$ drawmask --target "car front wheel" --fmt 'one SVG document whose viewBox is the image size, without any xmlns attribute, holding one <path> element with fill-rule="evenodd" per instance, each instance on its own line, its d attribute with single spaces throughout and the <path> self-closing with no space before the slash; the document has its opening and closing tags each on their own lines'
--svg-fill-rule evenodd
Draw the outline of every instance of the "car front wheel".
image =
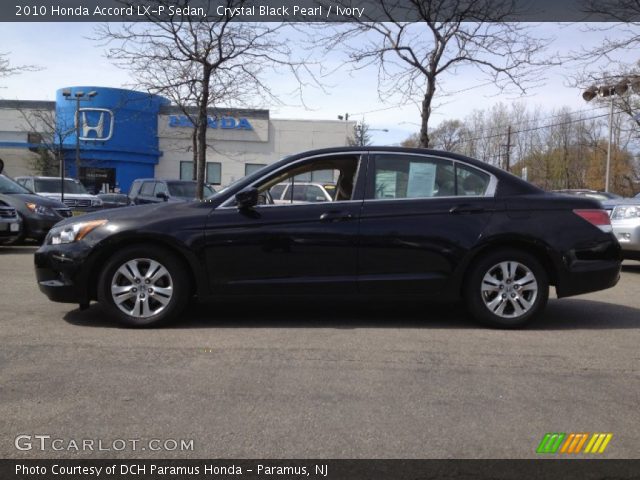
<svg viewBox="0 0 640 480">
<path fill-rule="evenodd" d="M 169 252 L 154 246 L 135 246 L 123 250 L 112 257 L 103 270 L 99 283 L 98 299 L 121 322 L 129 326 L 140 327 L 157 326 L 173 319 L 183 310 L 187 303 L 189 295 L 188 279 L 182 263 Z"/>
<path fill-rule="evenodd" d="M 548 298 L 548 278 L 545 270 L 535 257 L 525 252 L 518 250 L 505 249 L 487 254 L 473 265 L 465 286 L 465 298 L 471 314 L 478 320 L 491 326 L 502 328 L 517 328 L 523 326 L 535 318 L 545 308 Z"/>
</svg>

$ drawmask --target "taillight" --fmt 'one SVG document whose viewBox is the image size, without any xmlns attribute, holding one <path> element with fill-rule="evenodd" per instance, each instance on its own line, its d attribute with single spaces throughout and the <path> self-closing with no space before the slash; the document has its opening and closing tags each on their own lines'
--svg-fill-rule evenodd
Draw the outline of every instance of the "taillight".
<svg viewBox="0 0 640 480">
<path fill-rule="evenodd" d="M 611 222 L 609 216 L 605 210 L 587 209 L 576 209 L 572 211 L 575 212 L 574 213 L 598 228 L 604 232 L 611 232 L 612 230 Z"/>
</svg>

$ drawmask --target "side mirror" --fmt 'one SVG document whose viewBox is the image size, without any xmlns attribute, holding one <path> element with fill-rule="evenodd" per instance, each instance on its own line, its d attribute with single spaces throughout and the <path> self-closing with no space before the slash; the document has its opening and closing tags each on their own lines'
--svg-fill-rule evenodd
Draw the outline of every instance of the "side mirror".
<svg viewBox="0 0 640 480">
<path fill-rule="evenodd" d="M 160 192 L 156 194 L 156 198 L 163 199 L 161 200 L 168 201 L 169 197 L 168 196 L 165 192 Z"/>
<path fill-rule="evenodd" d="M 2 174 L 4 167 L 4 163 L 2 159 L 0 159 L 0 174 Z"/>
<path fill-rule="evenodd" d="M 241 209 L 249 209 L 253 207 L 258 204 L 259 196 L 258 189 L 254 187 L 239 191 L 235 196 L 237 206 Z"/>
</svg>

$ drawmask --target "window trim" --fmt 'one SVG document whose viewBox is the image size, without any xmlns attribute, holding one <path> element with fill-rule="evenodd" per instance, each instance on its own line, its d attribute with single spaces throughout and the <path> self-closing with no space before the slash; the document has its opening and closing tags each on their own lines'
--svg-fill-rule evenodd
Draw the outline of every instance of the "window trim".
<svg viewBox="0 0 640 480">
<path fill-rule="evenodd" d="M 179 174 L 178 176 L 180 180 L 193 180 L 193 174 L 191 178 L 182 178 L 182 165 L 185 164 L 191 164 L 192 166 L 192 174 L 195 168 L 195 162 L 191 160 L 180 160 L 179 163 Z"/>
<path fill-rule="evenodd" d="M 364 202 L 383 202 L 403 201 L 455 199 L 494 198 L 497 189 L 498 181 L 497 177 L 490 172 L 482 169 L 463 161 L 452 158 L 430 154 L 424 154 L 412 152 L 399 152 L 377 151 L 369 151 L 370 174 L 367 179 L 364 197 Z M 454 173 L 457 169 L 457 165 L 460 164 L 468 168 L 476 170 L 484 174 L 489 175 L 489 183 L 486 191 L 484 195 L 469 195 L 465 196 L 461 195 L 442 196 L 420 197 L 384 198 L 375 198 L 375 193 L 373 188 L 375 180 L 375 155 L 411 156 L 414 157 L 433 158 L 451 162 L 454 167 Z"/>
<path fill-rule="evenodd" d="M 250 175 L 255 172 L 269 165 L 267 164 L 269 163 L 257 163 L 248 162 L 244 163 L 244 176 L 246 176 Z M 260 168 L 250 173 L 247 172 L 247 167 L 248 165 L 257 166 L 261 167 Z"/>
<path fill-rule="evenodd" d="M 205 171 L 206 183 L 210 185 L 222 185 L 222 162 L 212 161 L 207 161 L 205 164 Z M 208 173 L 208 166 L 211 165 L 219 165 L 219 181 L 216 183 L 210 181 Z"/>
</svg>

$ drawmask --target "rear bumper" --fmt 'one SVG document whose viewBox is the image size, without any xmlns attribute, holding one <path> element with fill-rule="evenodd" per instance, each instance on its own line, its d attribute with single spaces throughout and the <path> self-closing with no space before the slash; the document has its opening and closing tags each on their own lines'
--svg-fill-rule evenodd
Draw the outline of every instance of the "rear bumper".
<svg viewBox="0 0 640 480">
<path fill-rule="evenodd" d="M 606 289 L 615 286 L 619 280 L 622 260 L 622 254 L 619 243 L 612 237 L 611 240 L 599 243 L 590 247 L 572 251 L 563 257 L 563 266 L 559 269 L 556 285 L 557 294 L 559 298 L 587 293 Z"/>
</svg>

